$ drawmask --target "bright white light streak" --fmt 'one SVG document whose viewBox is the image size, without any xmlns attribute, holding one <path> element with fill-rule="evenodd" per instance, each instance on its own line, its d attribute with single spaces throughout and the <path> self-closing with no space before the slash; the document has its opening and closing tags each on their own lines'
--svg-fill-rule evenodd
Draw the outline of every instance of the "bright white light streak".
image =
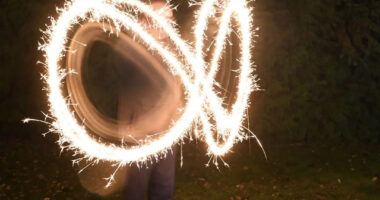
<svg viewBox="0 0 380 200">
<path fill-rule="evenodd" d="M 73 0 L 66 3 L 64 8 L 60 10 L 58 19 L 52 23 L 44 33 L 45 44 L 40 45 L 40 49 L 44 52 L 48 71 L 45 78 L 47 85 L 51 118 L 55 119 L 51 124 L 51 131 L 59 134 L 60 138 L 58 142 L 62 149 L 69 149 L 91 161 L 97 161 L 102 160 L 116 162 L 120 166 L 133 162 L 145 162 L 151 159 L 156 159 L 161 155 L 166 154 L 171 147 L 184 139 L 193 127 L 202 127 L 200 131 L 196 128 L 196 137 L 205 140 L 209 147 L 208 154 L 216 157 L 221 156 L 228 152 L 234 144 L 248 137 L 242 127 L 251 92 L 257 87 L 255 80 L 252 76 L 253 66 L 251 60 L 252 36 L 253 32 L 251 11 L 245 0 L 220 1 L 216 0 L 205 0 L 196 16 L 197 20 L 194 28 L 196 41 L 194 49 L 182 39 L 175 27 L 175 23 L 156 12 L 149 5 L 136 0 Z M 75 113 L 70 109 L 62 90 L 62 81 L 67 74 L 60 63 L 65 54 L 71 52 L 67 48 L 68 34 L 74 26 L 82 21 L 104 23 L 108 22 L 115 27 L 116 33 L 122 31 L 131 31 L 145 44 L 158 53 L 168 65 L 172 73 L 180 77 L 185 89 L 186 101 L 182 115 L 170 129 L 158 139 L 151 139 L 139 146 L 118 146 L 102 143 L 90 136 L 83 125 L 76 120 Z M 223 108 L 221 99 L 214 88 L 216 74 L 219 69 L 219 61 L 223 54 L 227 37 L 231 32 L 231 21 L 233 17 L 238 23 L 238 29 L 240 41 L 239 76 L 235 101 L 230 112 Z M 212 59 L 209 64 L 205 62 L 203 52 L 205 32 L 207 28 L 209 19 L 215 16 L 216 8 L 222 9 L 222 14 L 219 31 L 216 37 Z M 143 25 L 136 20 L 136 11 L 145 15 L 155 24 L 153 25 L 166 33 L 174 47 L 170 49 L 150 35 Z M 224 139 L 222 144 L 214 140 L 213 134 L 221 134 Z M 126 13 L 120 9 L 123 5 L 133 9 L 131 13 Z M 215 118 L 215 126 L 210 123 L 210 117 Z"/>
<path fill-rule="evenodd" d="M 252 40 L 251 35 L 251 24 L 252 17 L 245 1 L 239 0 L 235 1 L 230 1 L 224 10 L 220 22 L 219 31 L 215 40 L 215 50 L 209 66 L 209 72 L 203 85 L 205 88 L 202 94 L 206 96 L 206 112 L 200 113 L 203 126 L 203 130 L 210 153 L 219 156 L 225 154 L 233 145 L 236 141 L 244 137 L 244 132 L 240 131 L 242 122 L 244 118 L 244 112 L 247 108 L 250 92 L 256 87 L 251 74 L 253 70 L 251 65 L 251 44 Z M 237 95 L 235 103 L 232 105 L 232 109 L 230 113 L 222 108 L 222 99 L 217 97 L 216 92 L 213 88 L 216 73 L 219 68 L 219 63 L 226 41 L 228 34 L 232 31 L 230 29 L 232 17 L 234 17 L 238 23 L 239 27 L 241 41 L 240 42 L 241 51 L 240 66 L 239 83 L 237 87 Z M 219 2 L 216 0 L 207 0 L 204 4 L 208 8 L 201 11 L 198 26 L 195 30 L 198 37 L 196 39 L 197 55 L 197 59 L 204 62 L 202 50 L 203 51 L 203 36 L 207 27 L 204 22 L 209 16 L 213 16 L 208 13 L 215 13 L 215 11 L 209 11 L 216 8 L 212 5 L 216 5 Z M 225 135 L 227 131 L 225 142 L 221 145 L 214 141 L 213 135 L 206 114 L 211 112 L 216 122 L 217 134 Z"/>
</svg>

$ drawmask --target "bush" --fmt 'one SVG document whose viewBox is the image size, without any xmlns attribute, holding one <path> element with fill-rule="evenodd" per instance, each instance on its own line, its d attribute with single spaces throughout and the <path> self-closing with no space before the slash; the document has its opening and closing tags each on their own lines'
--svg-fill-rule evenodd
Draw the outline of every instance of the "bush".
<svg viewBox="0 0 380 200">
<path fill-rule="evenodd" d="M 252 121 L 254 130 L 262 137 L 275 141 L 287 141 L 344 140 L 379 141 L 380 93 L 379 70 L 380 58 L 380 2 L 368 1 L 319 0 L 285 1 L 268 0 L 262 1 L 257 0 L 255 4 L 255 22 L 260 29 L 254 54 L 263 91 L 257 92 L 253 95 Z"/>
</svg>

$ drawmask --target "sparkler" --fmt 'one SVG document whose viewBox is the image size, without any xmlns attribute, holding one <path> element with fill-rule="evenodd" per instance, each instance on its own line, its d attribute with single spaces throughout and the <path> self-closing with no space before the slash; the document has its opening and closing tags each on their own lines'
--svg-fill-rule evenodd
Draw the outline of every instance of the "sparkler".
<svg viewBox="0 0 380 200">
<path fill-rule="evenodd" d="M 82 159 L 97 162 L 101 160 L 115 162 L 119 167 L 133 162 L 142 163 L 166 154 L 171 147 L 189 136 L 191 128 L 196 127 L 196 137 L 205 141 L 208 145 L 208 155 L 215 159 L 227 153 L 235 143 L 256 136 L 245 133 L 242 123 L 245 118 L 245 111 L 249 104 L 249 97 L 252 91 L 257 89 L 256 79 L 252 76 L 253 66 L 251 59 L 252 37 L 253 33 L 251 11 L 245 0 L 206 0 L 200 3 L 201 7 L 196 16 L 197 21 L 194 28 L 195 40 L 194 48 L 182 39 L 175 27 L 175 23 L 156 12 L 149 5 L 137 0 L 74 0 L 67 1 L 63 9 L 59 9 L 59 18 L 53 21 L 43 35 L 46 42 L 39 47 L 44 53 L 47 73 L 44 77 L 47 85 L 48 97 L 50 108 L 50 117 L 53 121 L 50 125 L 50 131 L 60 134 L 58 143 L 62 149 L 69 149 L 78 154 L 83 155 Z M 132 32 L 145 44 L 152 50 L 159 53 L 174 75 L 179 76 L 185 89 L 186 103 L 182 109 L 183 114 L 164 135 L 158 138 L 149 140 L 137 146 L 121 147 L 100 142 L 89 135 L 84 126 L 76 120 L 74 112 L 70 109 L 69 104 L 62 91 L 62 81 L 69 72 L 64 71 L 60 63 L 66 53 L 71 53 L 72 49 L 67 49 L 68 32 L 82 21 L 102 23 L 106 21 L 114 27 L 117 32 L 127 30 Z M 216 74 L 219 69 L 219 61 L 225 48 L 227 37 L 231 34 L 232 18 L 238 23 L 238 35 L 240 40 L 239 79 L 235 100 L 230 111 L 222 107 L 223 99 L 219 97 L 214 87 Z M 218 32 L 215 40 L 215 47 L 210 64 L 205 61 L 204 43 L 208 20 L 215 17 L 216 7 L 222 10 Z M 155 26 L 166 33 L 170 41 L 174 45 L 174 49 L 164 46 L 152 36 L 148 32 L 142 24 L 138 22 L 134 13 L 141 13 L 152 20 Z M 131 12 L 126 13 L 122 8 L 128 8 Z M 221 139 L 215 140 L 214 135 Z M 110 183 L 114 175 L 110 176 Z M 26 118 L 25 122 L 31 120 Z"/>
</svg>

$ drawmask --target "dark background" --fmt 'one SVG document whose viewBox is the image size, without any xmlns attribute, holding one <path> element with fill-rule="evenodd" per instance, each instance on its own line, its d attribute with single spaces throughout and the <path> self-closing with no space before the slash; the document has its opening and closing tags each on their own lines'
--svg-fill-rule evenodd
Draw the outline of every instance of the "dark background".
<svg viewBox="0 0 380 200">
<path fill-rule="evenodd" d="M 254 25 L 259 28 L 253 55 L 262 90 L 253 94 L 251 107 L 249 113 L 250 129 L 256 133 L 272 156 L 268 162 L 262 161 L 262 154 L 253 146 L 258 165 L 269 165 L 277 159 L 287 163 L 286 157 L 306 163 L 315 156 L 297 154 L 303 151 L 323 149 L 318 161 L 314 160 L 309 162 L 326 164 L 323 158 L 331 158 L 331 149 L 337 149 L 342 154 L 337 154 L 347 165 L 347 159 L 344 155 L 348 153 L 352 163 L 352 155 L 361 155 L 368 156 L 367 167 L 362 169 L 369 173 L 356 175 L 360 179 L 366 176 L 373 188 L 359 192 L 362 198 L 379 198 L 379 166 L 380 118 L 380 1 L 372 0 L 258 0 L 251 3 L 254 7 Z M 74 170 L 70 168 L 67 160 L 58 158 L 59 151 L 54 143 L 54 135 L 44 139 L 40 134 L 48 128 L 41 124 L 22 124 L 21 120 L 27 117 L 44 118 L 40 111 L 47 112 L 47 100 L 40 74 L 46 72 L 42 66 L 36 64 L 38 60 L 42 60 L 42 54 L 37 49 L 41 34 L 40 29 L 44 29 L 49 22 L 48 16 L 56 17 L 55 7 L 64 5 L 62 1 L 54 0 L 2 0 L 0 4 L 0 66 L 0 129 L 2 166 L 0 184 L 0 195 L 11 199 L 28 197 L 18 195 L 27 191 L 26 187 L 17 186 L 19 180 L 24 180 L 32 174 L 27 168 L 22 172 L 20 164 L 24 166 L 37 165 L 38 175 L 49 176 L 45 169 L 49 167 L 68 171 L 71 175 L 55 175 L 64 182 L 70 177 L 76 181 L 75 188 L 66 190 L 66 195 L 59 197 L 52 194 L 58 189 L 45 190 L 42 183 L 34 193 L 31 189 L 32 199 L 45 197 L 61 199 L 75 193 L 86 193 L 77 182 Z M 190 19 L 191 13 L 184 1 L 176 1 L 181 12 L 177 16 L 180 26 Z M 354 199 L 356 192 L 351 197 L 343 196 L 345 190 L 335 196 L 328 194 L 320 194 L 311 189 L 309 194 L 299 197 L 325 198 Z M 178 199 L 194 199 L 181 188 L 180 174 Z M 201 184 L 200 188 L 209 190 L 207 183 L 213 185 L 212 180 L 203 180 L 195 180 Z M 265 192 L 267 188 L 280 187 L 264 181 L 261 186 Z M 339 163 L 334 168 L 334 173 L 345 173 Z M 234 192 L 225 198 L 246 198 L 243 193 L 236 196 Z M 251 151 L 252 144 L 243 143 L 240 148 Z M 251 169 L 251 161 L 235 161 Z M 292 173 L 296 174 L 310 166 L 297 167 Z M 199 167 L 195 167 L 200 174 L 204 173 L 201 158 Z M 329 186 L 325 183 L 316 183 L 318 189 Z M 42 180 L 48 185 L 53 181 L 45 176 Z M 49 159 L 65 163 L 51 165 Z M 295 188 L 293 194 L 305 189 Z M 294 197 L 283 196 L 284 199 L 294 199 Z M 290 148 L 289 152 L 284 152 L 283 148 Z M 30 182 L 20 185 L 30 184 L 34 182 L 32 177 Z M 281 164 L 280 169 L 289 167 Z M 274 197 L 269 190 L 269 198 Z M 303 185 L 302 181 L 294 185 Z M 260 171 L 265 175 L 268 171 Z M 238 177 L 237 173 L 230 177 Z M 353 191 L 348 186 L 347 191 Z M 200 199 L 206 198 L 200 194 Z M 344 149 L 351 149 L 350 153 Z M 200 151 L 203 157 L 205 152 Z M 314 163 L 311 167 L 317 168 Z M 87 193 L 88 198 L 93 197 Z M 358 185 L 364 184 L 359 181 Z"/>
</svg>

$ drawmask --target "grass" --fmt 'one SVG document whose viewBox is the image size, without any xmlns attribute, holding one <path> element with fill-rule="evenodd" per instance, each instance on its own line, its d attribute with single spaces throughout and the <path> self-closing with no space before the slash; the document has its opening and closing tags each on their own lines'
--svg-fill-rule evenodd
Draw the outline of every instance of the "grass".
<svg viewBox="0 0 380 200">
<path fill-rule="evenodd" d="M 183 145 L 183 167 L 181 168 L 178 161 L 176 176 L 176 186 L 175 199 L 224 199 L 231 200 L 254 199 L 309 199 L 313 200 L 336 199 L 356 199 L 371 200 L 380 199 L 380 167 L 380 149 L 378 145 L 305 145 L 301 144 L 287 145 L 265 145 L 269 160 L 265 160 L 262 153 L 253 142 L 250 146 L 247 142 L 234 147 L 233 152 L 224 157 L 230 167 L 221 166 L 218 171 L 214 166 L 204 167 L 209 158 L 205 155 L 205 145 L 201 143 Z M 26 129 L 25 136 L 22 140 L 19 133 L 17 137 L 2 138 L 0 142 L 0 199 L 123 199 L 120 191 L 106 197 L 99 197 L 88 192 L 80 185 L 76 170 L 71 165 L 70 156 L 66 153 L 60 154 L 52 136 L 44 138 L 39 134 L 29 133 Z"/>
<path fill-rule="evenodd" d="M 264 159 L 259 149 L 255 148 L 249 153 L 249 144 L 241 144 L 227 158 L 230 168 L 223 168 L 219 171 L 211 167 L 206 168 L 199 164 L 204 162 L 204 158 L 192 155 L 187 155 L 183 169 L 179 169 L 177 173 L 177 187 L 176 198 L 181 199 L 214 199 L 315 199 L 319 200 L 328 199 L 380 199 L 380 184 L 375 178 L 379 176 L 380 168 L 380 150 L 378 146 L 352 145 L 348 146 L 304 145 L 291 145 L 267 146 L 268 162 Z M 189 160 L 201 160 L 193 163 Z M 190 146 L 186 149 L 190 152 Z"/>
</svg>

